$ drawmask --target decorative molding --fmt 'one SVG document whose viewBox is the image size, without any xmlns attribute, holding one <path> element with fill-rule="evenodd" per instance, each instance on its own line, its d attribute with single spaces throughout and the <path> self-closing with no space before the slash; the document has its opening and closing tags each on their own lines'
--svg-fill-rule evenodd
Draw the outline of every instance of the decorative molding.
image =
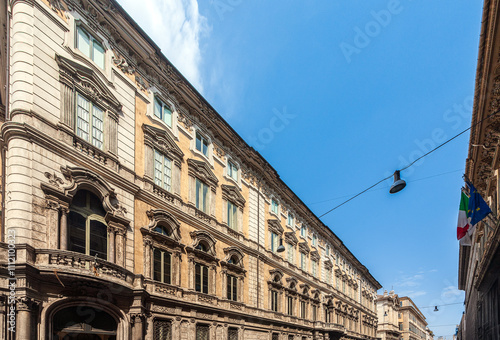
<svg viewBox="0 0 500 340">
<path fill-rule="evenodd" d="M 233 203 L 241 209 L 243 209 L 244 205 L 245 205 L 246 201 L 240 192 L 240 189 L 235 186 L 229 185 L 224 185 L 224 184 L 221 186 L 222 190 L 222 198 Z"/>
<path fill-rule="evenodd" d="M 294 246 L 296 246 L 298 244 L 298 240 L 295 234 L 295 232 L 285 232 L 285 242 L 290 244 Z"/>
<path fill-rule="evenodd" d="M 278 235 L 282 235 L 284 231 L 284 230 L 280 223 L 277 219 L 269 219 L 267 221 L 268 223 L 268 227 L 269 231 L 276 233 Z"/>
<path fill-rule="evenodd" d="M 310 250 L 309 246 L 308 246 L 307 242 L 300 242 L 299 245 L 299 251 L 306 254 L 309 254 Z"/>
<path fill-rule="evenodd" d="M 173 158 L 173 159 L 177 166 L 181 167 L 181 163 L 183 162 L 184 154 L 177 144 L 174 140 L 170 133 L 166 130 L 155 127 L 147 124 L 143 124 L 142 127 L 144 134 L 145 144 L 161 152 L 168 157 Z"/>
<path fill-rule="evenodd" d="M 199 161 L 194 159 L 187 159 L 188 167 L 188 171 L 189 175 L 199 179 L 204 182 L 208 184 L 215 193 L 218 183 L 218 179 L 212 171 L 209 165 L 203 161 Z"/>
</svg>

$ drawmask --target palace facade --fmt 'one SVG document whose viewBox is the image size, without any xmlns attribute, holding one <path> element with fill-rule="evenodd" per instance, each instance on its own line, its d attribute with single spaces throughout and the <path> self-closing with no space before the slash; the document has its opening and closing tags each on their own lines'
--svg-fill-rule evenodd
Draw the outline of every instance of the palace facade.
<svg viewBox="0 0 500 340">
<path fill-rule="evenodd" d="M 492 213 L 475 227 L 471 246 L 460 246 L 459 259 L 458 288 L 465 291 L 465 311 L 458 330 L 458 339 L 500 340 L 500 229 L 498 221 L 500 192 L 500 112 L 500 51 L 499 0 L 484 1 L 477 69 L 469 148 L 465 173 L 491 208 Z"/>
<path fill-rule="evenodd" d="M 234 131 L 163 55 L 158 47 L 114 0 L 13 0 L 0 2 L 1 60 L 1 106 L 2 221 L 0 251 L 0 339 L 143 339 L 258 340 L 376 339 L 376 292 L 381 286 L 333 232 L 318 219 L 280 178 L 276 171 Z"/>
</svg>

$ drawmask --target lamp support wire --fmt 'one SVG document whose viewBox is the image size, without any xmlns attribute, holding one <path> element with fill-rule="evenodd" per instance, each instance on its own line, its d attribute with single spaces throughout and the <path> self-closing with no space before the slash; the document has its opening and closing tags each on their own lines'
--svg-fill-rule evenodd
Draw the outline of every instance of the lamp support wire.
<svg viewBox="0 0 500 340">
<path fill-rule="evenodd" d="M 418 161 L 423 158 L 455 139 L 474 127 L 478 125 L 484 121 L 499 113 L 499 110 L 492 113 L 478 122 L 472 125 L 446 141 L 436 147 L 415 160 L 403 168 L 398 171 L 406 170 L 413 165 Z M 347 203 L 357 197 L 371 189 L 379 184 L 394 176 L 390 175 L 374 184 L 368 188 L 353 196 L 347 200 L 331 209 L 318 217 L 321 218 L 326 215 Z"/>
</svg>

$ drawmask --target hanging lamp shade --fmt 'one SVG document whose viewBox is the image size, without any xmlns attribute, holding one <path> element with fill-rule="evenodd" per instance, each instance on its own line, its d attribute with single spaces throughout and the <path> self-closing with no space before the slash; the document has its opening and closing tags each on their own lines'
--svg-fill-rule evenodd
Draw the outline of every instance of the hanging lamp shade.
<svg viewBox="0 0 500 340">
<path fill-rule="evenodd" d="M 398 192 L 405 188 L 406 184 L 406 182 L 400 178 L 400 171 L 398 170 L 396 170 L 394 174 L 394 182 L 390 189 L 390 193 L 393 194 Z"/>
</svg>

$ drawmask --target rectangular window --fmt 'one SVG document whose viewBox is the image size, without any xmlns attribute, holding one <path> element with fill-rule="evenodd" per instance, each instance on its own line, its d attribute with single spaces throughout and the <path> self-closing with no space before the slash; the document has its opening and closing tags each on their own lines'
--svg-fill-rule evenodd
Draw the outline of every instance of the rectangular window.
<svg viewBox="0 0 500 340">
<path fill-rule="evenodd" d="M 196 208 L 206 213 L 208 213 L 208 186 L 203 182 L 198 179 L 196 179 Z"/>
<path fill-rule="evenodd" d="M 236 301 L 238 300 L 237 295 L 237 279 L 236 277 L 231 275 L 227 275 L 227 299 L 229 300 Z"/>
<path fill-rule="evenodd" d="M 96 106 L 90 101 L 78 93 L 77 94 L 77 111 L 76 132 L 79 137 L 92 144 L 101 150 L 103 146 L 104 114 L 103 110 Z"/>
<path fill-rule="evenodd" d="M 306 254 L 301 252 L 300 255 L 300 260 L 301 260 L 300 264 L 300 268 L 305 271 L 307 266 L 306 258 Z"/>
<path fill-rule="evenodd" d="M 279 333 L 272 333 L 272 340 L 279 340 Z"/>
<path fill-rule="evenodd" d="M 340 290 L 339 281 L 339 277 L 336 277 L 336 289 L 339 290 Z"/>
<path fill-rule="evenodd" d="M 197 324 L 196 327 L 196 340 L 208 340 L 210 339 L 209 330 L 209 326 L 207 325 L 203 325 Z"/>
<path fill-rule="evenodd" d="M 287 245 L 288 249 L 288 261 L 292 264 L 296 265 L 295 258 L 295 248 L 292 244 L 288 243 Z"/>
<path fill-rule="evenodd" d="M 279 311 L 278 310 L 278 292 L 274 290 L 272 290 L 271 293 L 271 310 L 275 312 Z"/>
<path fill-rule="evenodd" d="M 171 284 L 171 253 L 155 248 L 153 252 L 154 261 L 153 266 L 154 270 L 154 280 L 169 284 Z"/>
<path fill-rule="evenodd" d="M 288 296 L 287 301 L 287 307 L 288 307 L 287 311 L 288 315 L 293 315 L 293 298 L 292 296 Z"/>
<path fill-rule="evenodd" d="M 317 319 L 317 309 L 316 305 L 313 305 L 312 308 L 312 321 L 316 321 Z"/>
<path fill-rule="evenodd" d="M 346 284 L 345 280 L 342 280 L 342 293 L 344 293 L 345 295 L 346 291 L 345 293 L 346 288 Z"/>
<path fill-rule="evenodd" d="M 228 201 L 227 204 L 227 222 L 229 227 L 234 230 L 238 230 L 237 210 L 237 206 L 232 203 Z"/>
<path fill-rule="evenodd" d="M 238 169 L 236 165 L 230 161 L 228 161 L 228 170 L 227 168 L 228 176 L 230 177 L 236 181 L 238 181 Z"/>
<path fill-rule="evenodd" d="M 330 254 L 330 247 L 328 244 L 326 247 L 325 253 L 326 251 L 326 256 L 329 256 Z"/>
<path fill-rule="evenodd" d="M 228 330 L 228 340 L 238 340 L 238 330 L 237 328 L 229 327 Z"/>
<path fill-rule="evenodd" d="M 172 127 L 172 111 L 169 106 L 159 99 L 159 98 L 155 97 L 154 102 L 154 115 L 160 119 L 164 122 L 170 127 Z"/>
<path fill-rule="evenodd" d="M 314 234 L 313 233 L 312 240 L 312 245 L 315 246 L 317 245 L 317 236 Z"/>
<path fill-rule="evenodd" d="M 306 236 L 306 228 L 307 227 L 303 226 L 301 228 L 301 236 L 305 238 Z"/>
<path fill-rule="evenodd" d="M 209 269 L 207 266 L 197 263 L 195 265 L 195 289 L 197 292 L 201 292 L 203 293 L 208 294 L 209 278 Z"/>
<path fill-rule="evenodd" d="M 327 284 L 331 284 L 331 276 L 332 274 L 331 269 L 326 269 L 325 273 L 326 277 L 326 282 Z"/>
<path fill-rule="evenodd" d="M 207 139 L 200 134 L 201 133 L 196 132 L 196 149 L 201 152 L 206 156 L 208 157 L 208 147 L 209 143 Z"/>
<path fill-rule="evenodd" d="M 77 26 L 77 48 L 86 56 L 95 62 L 98 67 L 104 70 L 105 51 L 101 43 L 80 26 Z"/>
<path fill-rule="evenodd" d="M 161 320 L 155 319 L 153 323 L 153 340 L 171 340 L 172 338 L 172 325 L 170 321 L 166 320 Z"/>
<path fill-rule="evenodd" d="M 279 245 L 279 238 L 277 234 L 273 232 L 271 232 L 271 250 L 272 252 L 276 252 Z"/>
<path fill-rule="evenodd" d="M 157 150 L 154 150 L 154 178 L 155 184 L 167 190 L 167 191 L 171 191 L 172 161 Z"/>
<path fill-rule="evenodd" d="M 289 211 L 288 215 L 288 219 L 287 221 L 288 225 L 293 227 L 294 225 L 294 217 Z"/>
<path fill-rule="evenodd" d="M 301 301 L 301 306 L 300 308 L 301 312 L 300 317 L 304 319 L 306 318 L 306 303 L 305 301 Z"/>
<path fill-rule="evenodd" d="M 278 202 L 274 199 L 272 199 L 271 204 L 271 211 L 276 214 L 278 214 L 279 206 Z"/>
<path fill-rule="evenodd" d="M 315 277 L 317 277 L 318 271 L 318 265 L 317 261 L 312 261 L 312 275 Z"/>
</svg>

